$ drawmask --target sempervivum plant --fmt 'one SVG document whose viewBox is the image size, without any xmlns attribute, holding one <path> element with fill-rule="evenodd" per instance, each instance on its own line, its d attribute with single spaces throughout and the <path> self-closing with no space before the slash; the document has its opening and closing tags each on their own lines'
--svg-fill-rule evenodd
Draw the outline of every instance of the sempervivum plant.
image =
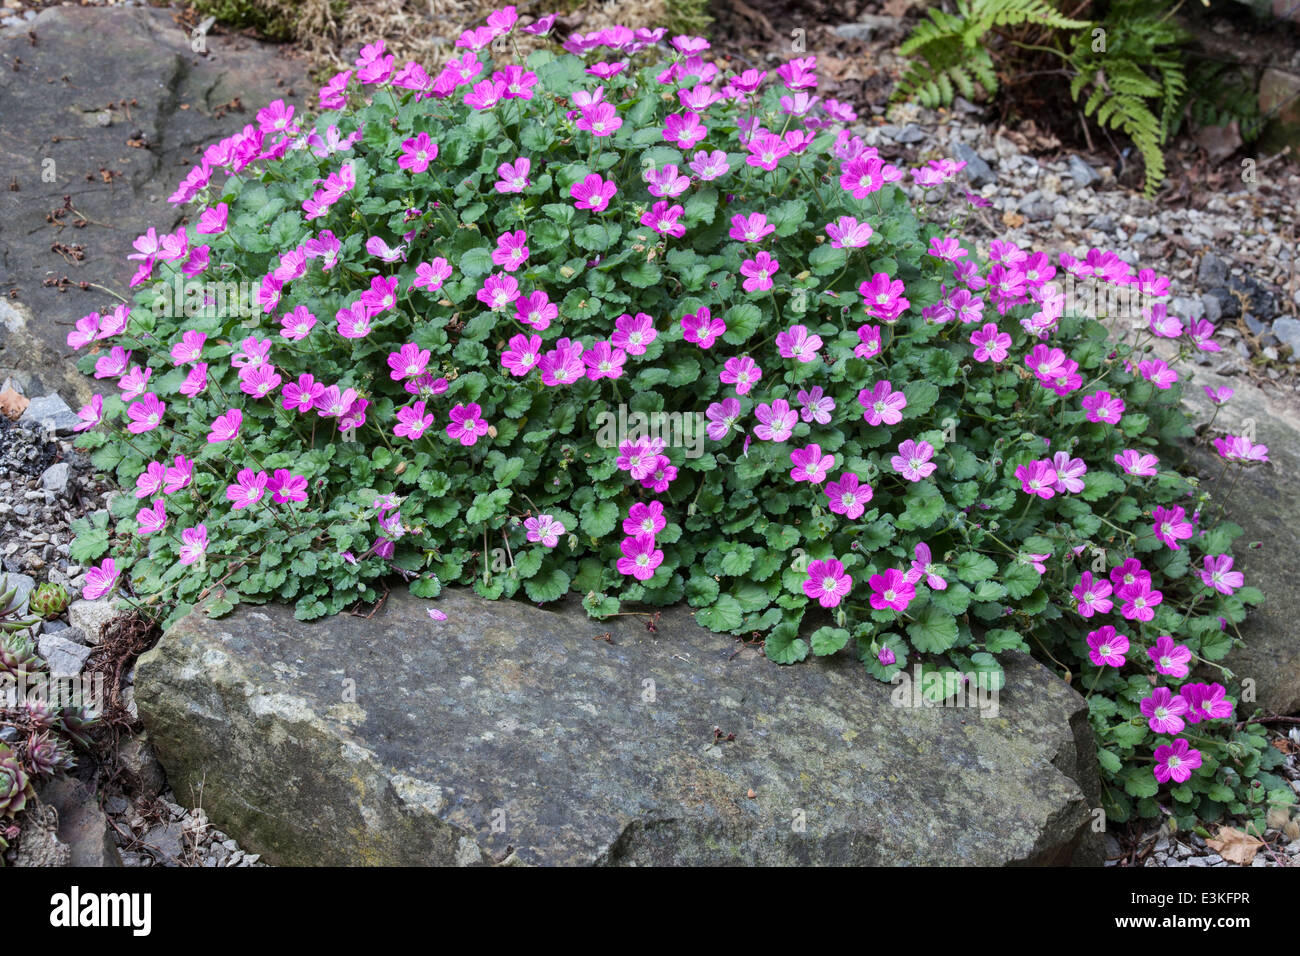
<svg viewBox="0 0 1300 956">
<path fill-rule="evenodd" d="M 50 582 L 37 585 L 30 598 L 29 611 L 44 620 L 51 620 L 64 612 L 69 604 L 69 596 L 67 591 L 62 585 Z"/>
<path fill-rule="evenodd" d="M 0 743 L 0 817 L 12 817 L 25 808 L 28 799 L 32 794 L 32 788 L 28 774 L 21 765 L 15 753 L 6 745 Z"/>
<path fill-rule="evenodd" d="M 16 681 L 25 679 L 43 670 L 43 665 L 37 654 L 37 648 L 35 642 L 26 631 L 5 632 L 0 631 L 0 675 L 4 675 Z"/>
<path fill-rule="evenodd" d="M 907 174 L 844 128 L 854 110 L 818 94 L 815 57 L 799 57 L 773 70 L 723 74 L 700 38 L 613 27 L 512 61 L 513 7 L 459 38 L 456 57 L 429 72 L 372 46 L 321 90 L 319 116 L 273 102 L 240 134 L 210 146 L 171 199 L 193 206 L 185 226 L 136 240 L 134 300 L 82 318 L 68 340 L 105 390 L 81 411 L 83 444 L 124 489 L 107 516 L 79 523 L 74 558 L 91 563 L 85 597 L 121 592 L 170 620 L 200 605 L 216 616 L 244 601 L 291 600 L 305 620 L 378 599 L 382 580 L 400 575 L 430 599 L 447 583 L 544 604 L 576 591 L 593 617 L 686 600 L 711 629 L 762 636 L 774 661 L 850 652 L 883 681 L 913 665 L 936 701 L 974 677 L 997 689 L 1002 651 L 1033 650 L 1060 673 L 1086 682 L 1112 814 L 1175 812 L 1181 818 L 1247 808 L 1246 778 L 1264 779 L 1260 801 L 1284 798 L 1259 734 L 1237 732 L 1223 684 L 1188 684 L 1188 660 L 1221 660 L 1255 592 L 1230 569 L 1234 528 L 1170 462 L 1169 445 L 1187 433 L 1173 353 L 1213 349 L 1212 328 L 1167 314 L 1168 281 L 1102 250 L 1059 261 L 999 240 L 983 256 L 957 223 L 921 223 L 907 193 L 947 188 L 963 165 L 939 156 Z M 1146 310 L 1118 343 L 1053 283 L 1059 265 L 1078 278 L 1133 292 Z M 1266 453 L 1240 436 L 1230 436 L 1228 468 Z"/>
<path fill-rule="evenodd" d="M 47 730 L 34 732 L 27 738 L 26 763 L 34 775 L 40 777 L 50 777 L 60 770 L 68 770 L 75 766 L 75 760 L 70 751 L 66 742 L 54 733 Z"/>
</svg>

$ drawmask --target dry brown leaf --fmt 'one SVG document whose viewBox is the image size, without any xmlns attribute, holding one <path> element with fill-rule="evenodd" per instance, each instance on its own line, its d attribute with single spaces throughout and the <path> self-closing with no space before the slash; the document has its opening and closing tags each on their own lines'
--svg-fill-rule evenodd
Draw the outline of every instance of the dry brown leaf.
<svg viewBox="0 0 1300 956">
<path fill-rule="evenodd" d="M 1024 225 L 1025 220 L 1023 216 L 1011 210 L 1007 210 L 1002 213 L 1001 220 L 1006 227 L 1013 228 L 1018 228 Z"/>
<path fill-rule="evenodd" d="M 0 392 L 0 413 L 13 420 L 17 420 L 29 406 L 30 400 L 11 387 L 7 387 L 4 391 Z"/>
<path fill-rule="evenodd" d="M 1258 839 L 1232 827 L 1220 827 L 1218 837 L 1206 840 L 1207 845 L 1227 861 L 1245 866 L 1251 864 L 1257 852 L 1265 844 Z"/>
<path fill-rule="evenodd" d="M 886 16 L 900 17 L 917 4 L 918 0 L 885 0 L 882 6 L 882 14 Z"/>
</svg>

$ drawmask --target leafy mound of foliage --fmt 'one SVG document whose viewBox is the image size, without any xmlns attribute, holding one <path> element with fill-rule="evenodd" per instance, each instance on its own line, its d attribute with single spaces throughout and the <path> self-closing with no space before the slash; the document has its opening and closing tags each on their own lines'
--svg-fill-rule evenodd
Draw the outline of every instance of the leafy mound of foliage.
<svg viewBox="0 0 1300 956">
<path fill-rule="evenodd" d="M 706 40 L 619 28 L 569 40 L 515 65 L 494 56 L 515 25 L 509 7 L 436 76 L 394 64 L 378 44 L 320 91 L 323 111 L 309 126 L 278 102 L 242 134 L 213 147 L 172 198 L 197 210 L 177 234 L 139 238 L 136 303 L 82 319 L 69 343 L 90 349 L 82 368 L 118 386 L 82 410 L 93 460 L 125 489 L 108 514 L 80 525 L 75 556 L 93 561 L 88 597 L 119 589 L 135 604 L 171 621 L 199 606 L 215 617 L 243 602 L 291 601 L 305 620 L 378 599 L 396 574 L 429 599 L 452 583 L 544 604 L 575 592 L 595 619 L 686 601 L 713 630 L 762 637 L 774 662 L 849 652 L 885 682 L 911 666 L 937 703 L 973 680 L 1000 689 L 1002 652 L 1031 651 L 1089 691 L 1113 818 L 1171 808 L 1182 820 L 1265 804 L 1273 750 L 1223 716 L 1222 685 L 1203 685 L 1149 715 L 1152 673 L 1174 690 L 1190 677 L 1180 661 L 1222 659 L 1255 592 L 1231 574 L 1230 542 L 1240 529 L 1212 519 L 1207 494 L 1172 464 L 1165 449 L 1190 430 L 1178 404 L 1181 385 L 1151 343 L 1214 349 L 1205 322 L 1183 325 L 1160 305 L 1169 282 L 1103 251 L 1060 263 L 1077 275 L 1150 296 L 1149 321 L 1116 344 L 1098 319 L 1068 311 L 1047 256 L 996 242 L 987 261 L 961 246 L 960 224 L 919 221 L 897 170 L 843 128 L 853 110 L 817 97 L 814 57 L 725 78 L 704 56 Z M 946 188 L 962 165 L 942 158 L 910 173 L 917 191 Z M 248 314 L 212 304 L 220 283 L 250 283 L 258 302 Z M 1193 761 L 1170 707 L 1203 729 Z M 1228 466 L 1264 453 L 1234 436 Z"/>
<path fill-rule="evenodd" d="M 899 49 L 904 56 L 914 57 L 895 94 L 933 107 L 950 104 L 958 93 L 969 99 L 997 93 L 999 68 L 1009 74 L 1052 72 L 1035 69 L 1033 58 L 1048 53 L 1056 60 L 1043 65 L 1067 71 L 1070 97 L 1098 127 L 1117 131 L 1133 141 L 1145 163 L 1145 193 L 1154 195 L 1165 175 L 1163 147 L 1188 112 L 1201 124 L 1221 124 L 1240 119 L 1243 137 L 1249 141 L 1260 133 L 1261 121 L 1253 93 L 1238 71 L 1222 63 L 1190 59 L 1189 35 L 1172 20 L 1169 5 L 1158 0 L 1115 0 L 1071 5 L 1070 17 L 1045 0 L 958 0 L 956 14 L 932 7 Z M 1074 19 L 1082 12 L 1092 12 L 1096 19 Z"/>
</svg>

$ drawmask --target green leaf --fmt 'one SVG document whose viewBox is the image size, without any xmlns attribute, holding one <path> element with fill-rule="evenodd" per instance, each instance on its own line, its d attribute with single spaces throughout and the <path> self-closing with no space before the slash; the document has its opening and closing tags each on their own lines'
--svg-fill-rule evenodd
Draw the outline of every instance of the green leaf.
<svg viewBox="0 0 1300 956">
<path fill-rule="evenodd" d="M 850 637 L 849 631 L 842 628 L 834 628 L 825 626 L 815 630 L 810 639 L 813 652 L 819 656 L 828 656 L 836 653 L 846 645 Z"/>
<path fill-rule="evenodd" d="M 916 613 L 914 622 L 908 626 L 907 631 L 913 645 L 919 651 L 925 653 L 941 653 L 954 646 L 958 632 L 957 622 L 953 615 L 940 609 L 932 604 L 928 604 Z"/>
</svg>

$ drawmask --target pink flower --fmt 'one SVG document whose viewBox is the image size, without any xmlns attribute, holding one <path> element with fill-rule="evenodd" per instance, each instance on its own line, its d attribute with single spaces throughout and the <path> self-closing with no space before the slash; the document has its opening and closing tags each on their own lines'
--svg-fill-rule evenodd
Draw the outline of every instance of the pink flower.
<svg viewBox="0 0 1300 956">
<path fill-rule="evenodd" d="M 257 503 L 263 496 L 267 485 L 268 477 L 265 471 L 254 472 L 249 468 L 244 468 L 238 472 L 235 483 L 228 485 L 226 492 L 227 499 L 231 501 L 233 510 L 239 510 Z"/>
<path fill-rule="evenodd" d="M 691 111 L 684 114 L 671 114 L 667 116 L 663 130 L 663 139 L 673 143 L 684 150 L 690 150 L 708 135 L 708 129 L 702 124 L 698 115 Z"/>
<path fill-rule="evenodd" d="M 201 523 L 193 528 L 186 529 L 181 532 L 181 546 L 179 550 L 179 563 L 186 566 L 193 564 L 205 554 L 208 544 L 206 525 Z"/>
<path fill-rule="evenodd" d="M 1086 413 L 1087 420 L 1096 423 L 1118 424 L 1126 408 L 1125 403 L 1122 398 L 1113 396 L 1109 391 L 1102 390 L 1083 397 L 1082 406 Z"/>
<path fill-rule="evenodd" d="M 928 545 L 923 542 L 918 542 L 915 547 L 913 564 L 905 576 L 908 582 L 914 584 L 924 577 L 927 585 L 931 590 L 943 591 L 947 589 L 948 583 L 939 573 L 944 569 L 932 560 L 932 554 Z"/>
<path fill-rule="evenodd" d="M 854 353 L 855 357 L 864 358 L 873 358 L 881 353 L 882 348 L 880 327 L 864 324 L 857 329 L 859 344 L 855 346 Z"/>
<path fill-rule="evenodd" d="M 831 511 L 844 516 L 851 520 L 856 520 L 864 513 L 866 504 L 872 500 L 873 490 L 869 484 L 861 482 L 856 473 L 844 472 L 837 481 L 828 483 L 825 489 Z"/>
<path fill-rule="evenodd" d="M 426 172 L 431 161 L 437 157 L 439 152 L 437 144 L 432 142 L 427 132 L 421 132 L 415 137 L 407 139 L 402 143 L 402 154 L 398 160 L 399 167 L 415 174 Z"/>
<path fill-rule="evenodd" d="M 279 321 L 281 326 L 280 336 L 291 341 L 300 341 L 308 335 L 317 323 L 317 317 L 304 306 L 300 305 L 282 315 Z"/>
<path fill-rule="evenodd" d="M 615 324 L 615 329 L 610 342 L 615 346 L 622 349 L 629 355 L 638 356 L 644 354 L 657 335 L 652 317 L 644 313 L 638 313 L 634 316 L 625 314 L 619 316 Z"/>
<path fill-rule="evenodd" d="M 426 288 L 431 292 L 439 290 L 447 278 L 452 275 L 452 268 L 445 258 L 437 257 L 428 263 L 419 262 L 416 266 L 416 277 L 411 284 L 411 289 Z"/>
<path fill-rule="evenodd" d="M 779 260 L 772 256 L 767 251 L 759 251 L 753 259 L 746 259 L 742 264 L 740 270 L 741 274 L 747 277 L 743 283 L 743 288 L 749 292 L 769 290 L 773 288 L 772 276 L 779 270 Z"/>
<path fill-rule="evenodd" d="M 988 322 L 969 336 L 969 343 L 975 346 L 974 357 L 977 361 L 1000 363 L 1006 359 L 1012 340 L 1009 334 L 1000 332 L 996 323 Z"/>
<path fill-rule="evenodd" d="M 240 427 L 242 423 L 242 412 L 238 409 L 231 409 L 224 414 L 217 417 L 212 423 L 210 432 L 206 439 L 209 444 L 221 443 L 238 437 Z"/>
<path fill-rule="evenodd" d="M 760 423 L 754 429 L 754 436 L 763 441 L 781 442 L 789 438 L 798 420 L 797 413 L 793 411 L 785 399 L 776 399 L 769 403 L 760 403 L 755 410 L 755 416 Z"/>
<path fill-rule="evenodd" d="M 89 403 L 81 408 L 78 412 L 79 423 L 72 428 L 74 432 L 85 431 L 98 425 L 103 420 L 103 396 L 95 393 Z"/>
<path fill-rule="evenodd" d="M 131 352 L 120 347 L 113 346 L 108 355 L 102 356 L 96 361 L 94 377 L 98 379 L 107 378 L 117 378 L 125 372 L 129 365 Z"/>
<path fill-rule="evenodd" d="M 1158 672 L 1178 679 L 1185 678 L 1189 672 L 1188 663 L 1191 659 L 1191 651 L 1184 645 L 1176 644 L 1171 636 L 1163 635 L 1158 637 L 1155 645 L 1147 651 Z"/>
<path fill-rule="evenodd" d="M 1118 634 L 1112 625 L 1104 625 L 1100 629 L 1090 632 L 1086 637 L 1090 658 L 1096 666 L 1105 666 L 1122 667 L 1126 661 L 1125 655 L 1130 645 L 1128 637 L 1122 634 Z"/>
<path fill-rule="evenodd" d="M 174 457 L 174 464 L 165 468 L 165 479 L 163 487 L 164 493 L 171 494 L 183 489 L 192 483 L 194 462 L 179 454 Z"/>
<path fill-rule="evenodd" d="M 1257 445 L 1244 436 L 1228 436 L 1224 438 L 1216 438 L 1213 443 L 1220 455 L 1228 462 L 1246 463 L 1251 462 L 1269 462 L 1267 446 L 1261 444 Z"/>
<path fill-rule="evenodd" d="M 618 117 L 615 107 L 611 104 L 602 101 L 581 108 L 581 115 L 576 124 L 577 129 L 588 131 L 595 137 L 604 137 L 613 135 L 623 124 L 623 120 Z"/>
<path fill-rule="evenodd" d="M 725 322 L 720 318 L 713 318 L 710 311 L 707 307 L 701 307 L 697 313 L 684 315 L 680 323 L 686 341 L 694 343 L 705 349 L 710 348 L 719 336 L 723 335 L 726 331 Z"/>
<path fill-rule="evenodd" d="M 808 423 L 829 424 L 831 420 L 831 414 L 836 406 L 834 399 L 824 395 L 822 386 L 815 386 L 809 390 L 800 389 L 795 397 L 802 407 L 799 413 L 802 420 Z"/>
<path fill-rule="evenodd" d="M 554 387 L 571 384 L 585 376 L 585 366 L 582 360 L 585 350 L 581 341 L 572 341 L 566 337 L 557 340 L 556 347 L 543 355 L 539 364 L 543 384 L 549 387 Z"/>
<path fill-rule="evenodd" d="M 266 490 L 272 493 L 274 501 L 278 503 L 297 502 L 307 501 L 308 495 L 308 487 L 306 477 L 298 475 L 294 475 L 285 469 L 276 469 L 272 476 L 267 481 Z"/>
<path fill-rule="evenodd" d="M 592 348 L 585 351 L 582 356 L 588 378 L 595 381 L 604 378 L 615 379 L 621 377 L 626 359 L 626 355 L 622 350 L 612 347 L 609 342 L 603 341 L 594 344 Z"/>
<path fill-rule="evenodd" d="M 406 437 L 413 441 L 418 440 L 433 423 L 436 417 L 432 414 L 425 415 L 425 400 L 419 400 L 411 406 L 398 409 L 396 415 L 399 423 L 393 429 L 394 435 L 398 437 Z M 465 444 L 473 444 L 472 441 Z"/>
<path fill-rule="evenodd" d="M 1244 583 L 1244 577 L 1241 572 L 1231 570 L 1234 562 L 1233 557 L 1229 555 L 1207 556 L 1203 560 L 1203 569 L 1199 572 L 1203 582 L 1206 586 L 1226 595 L 1232 595 L 1236 589 L 1242 587 Z"/>
<path fill-rule="evenodd" d="M 502 364 L 513 376 L 522 377 L 539 364 L 541 359 L 542 338 L 538 335 L 528 336 L 521 334 L 517 334 L 509 340 L 508 347 L 502 354 Z"/>
<path fill-rule="evenodd" d="M 650 475 L 657 463 L 656 459 L 664 447 L 661 439 L 648 440 L 628 441 L 620 445 L 616 466 L 621 470 L 628 471 L 635 480 L 642 480 Z"/>
<path fill-rule="evenodd" d="M 390 368 L 390 378 L 394 381 L 401 381 L 408 378 L 415 378 L 423 373 L 430 359 L 430 352 L 413 343 L 407 343 L 388 355 L 387 362 Z"/>
<path fill-rule="evenodd" d="M 1138 370 L 1142 377 L 1150 381 L 1158 388 L 1163 390 L 1171 387 L 1178 379 L 1178 374 L 1162 360 L 1145 360 L 1138 363 Z"/>
<path fill-rule="evenodd" d="M 224 202 L 220 202 L 216 206 L 207 208 L 200 214 L 196 228 L 197 233 L 211 235 L 221 234 L 226 230 L 228 221 L 228 205 Z"/>
<path fill-rule="evenodd" d="M 519 297 L 519 287 L 517 282 L 513 277 L 494 273 L 485 280 L 482 288 L 477 291 L 476 298 L 493 311 L 502 311 L 514 303 Z"/>
<path fill-rule="evenodd" d="M 1066 452 L 1058 452 L 1053 455 L 1052 465 L 1057 475 L 1057 482 L 1054 489 L 1059 493 L 1077 493 L 1083 491 L 1085 487 L 1083 477 L 1087 472 L 1087 467 L 1083 459 L 1073 458 Z"/>
<path fill-rule="evenodd" d="M 904 612 L 915 597 L 915 587 L 901 570 L 890 568 L 883 572 L 870 576 L 868 583 L 872 592 L 869 599 L 872 607 L 877 610 L 889 609 L 898 612 Z"/>
<path fill-rule="evenodd" d="M 1084 618 L 1090 618 L 1096 614 L 1108 613 L 1114 607 L 1111 598 L 1112 584 L 1104 579 L 1095 580 L 1091 571 L 1084 571 L 1080 581 L 1071 592 L 1077 602 L 1077 613 Z"/>
<path fill-rule="evenodd" d="M 1196 724 L 1203 720 L 1220 719 L 1231 717 L 1233 710 L 1233 703 L 1225 699 L 1226 689 L 1220 684 L 1189 683 L 1180 687 L 1180 694 L 1188 704 L 1187 719 L 1189 723 Z"/>
<path fill-rule="evenodd" d="M 785 358 L 793 358 L 803 363 L 814 361 L 823 342 L 819 335 L 810 333 L 805 326 L 797 324 L 792 326 L 787 330 L 777 334 L 775 341 L 781 356 Z"/>
<path fill-rule="evenodd" d="M 185 379 L 178 389 L 180 393 L 188 397 L 193 397 L 201 393 L 206 388 L 208 367 L 207 363 L 197 363 L 190 370 Z"/>
<path fill-rule="evenodd" d="M 720 381 L 725 384 L 734 384 L 737 395 L 746 395 L 762 377 L 762 371 L 749 356 L 728 358 L 720 375 Z"/>
<path fill-rule="evenodd" d="M 651 209 L 642 214 L 640 224 L 648 227 L 657 233 L 680 237 L 685 234 L 686 228 L 679 220 L 684 211 L 684 207 L 679 204 L 671 205 L 666 201 L 661 200 L 653 205 Z"/>
<path fill-rule="evenodd" d="M 1117 587 L 1127 586 L 1139 582 L 1151 583 L 1151 574 L 1143 569 L 1137 558 L 1129 558 L 1109 572 L 1109 577 L 1112 583 Z"/>
<path fill-rule="evenodd" d="M 497 248 L 492 252 L 492 261 L 503 268 L 508 272 L 516 271 L 525 264 L 529 256 L 529 249 L 527 245 L 527 237 L 524 230 L 511 231 L 499 236 Z"/>
<path fill-rule="evenodd" d="M 179 366 L 195 361 L 201 356 L 202 350 L 207 337 L 204 333 L 193 330 L 189 330 L 183 333 L 181 341 L 173 345 L 170 354 L 174 364 Z"/>
<path fill-rule="evenodd" d="M 558 318 L 559 311 L 557 305 L 550 302 L 547 293 L 539 289 L 526 296 L 521 296 L 515 301 L 516 319 L 520 322 L 537 330 L 542 331 L 549 327 L 552 321 Z"/>
<path fill-rule="evenodd" d="M 1151 621 L 1155 614 L 1154 608 L 1163 602 L 1163 594 L 1159 590 L 1151 590 L 1149 582 L 1142 581 L 1122 586 L 1116 593 L 1122 602 L 1121 612 L 1126 620 Z"/>
<path fill-rule="evenodd" d="M 1194 530 L 1193 526 L 1186 518 L 1184 508 L 1180 506 L 1172 509 L 1168 509 L 1162 506 L 1157 506 L 1153 513 L 1154 522 L 1153 527 L 1156 538 L 1174 550 L 1180 550 L 1181 546 L 1178 542 L 1192 537 Z"/>
<path fill-rule="evenodd" d="M 496 191 L 503 194 L 512 193 L 521 193 L 532 183 L 528 177 L 531 167 L 531 159 L 520 157 L 513 163 L 503 163 L 498 167 L 497 172 L 500 179 L 494 185 Z"/>
<path fill-rule="evenodd" d="M 707 151 L 701 150 L 693 154 L 690 167 L 703 181 L 711 181 L 719 178 L 731 171 L 726 153 L 720 150 Z"/>
<path fill-rule="evenodd" d="M 680 174 L 676 165 L 668 164 L 661 168 L 649 167 L 644 171 L 644 178 L 648 184 L 648 189 L 651 195 L 660 198 L 674 198 L 684 192 L 690 185 L 690 178 Z"/>
<path fill-rule="evenodd" d="M 242 369 L 240 373 L 241 391 L 255 398 L 262 398 L 280 386 L 282 379 L 273 366 L 264 365 Z"/>
<path fill-rule="evenodd" d="M 1159 459 L 1154 455 L 1146 453 L 1141 453 L 1135 450 L 1129 449 L 1114 456 L 1114 460 L 1129 476 L 1148 477 L 1158 474 Z"/>
<path fill-rule="evenodd" d="M 1235 394 L 1235 390 L 1226 386 L 1217 388 L 1213 388 L 1209 386 L 1203 386 L 1205 393 L 1212 403 L 1216 405 L 1221 405 L 1225 403 Z"/>
<path fill-rule="evenodd" d="M 909 438 L 898 446 L 898 454 L 891 457 L 891 466 L 908 480 L 913 482 L 922 480 L 932 474 L 938 466 L 930 461 L 935 449 L 926 441 L 917 442 Z"/>
<path fill-rule="evenodd" d="M 652 501 L 648 503 L 638 502 L 634 503 L 629 510 L 628 518 L 624 520 L 622 527 L 625 534 L 629 536 L 635 536 L 641 534 L 657 535 L 667 524 L 663 514 L 663 504 L 658 501 Z"/>
<path fill-rule="evenodd" d="M 427 613 L 430 619 L 439 622 L 445 621 L 448 619 L 446 613 L 434 608 L 427 608 Z"/>
<path fill-rule="evenodd" d="M 311 411 L 320 397 L 325 391 L 325 386 L 315 380 L 311 374 L 305 373 L 300 375 L 296 383 L 287 383 L 282 390 L 282 407 L 287 410 L 297 411 L 302 414 Z"/>
<path fill-rule="evenodd" d="M 816 486 L 825 480 L 827 472 L 835 465 L 834 455 L 823 454 L 819 444 L 814 443 L 802 448 L 798 448 L 790 453 L 790 460 L 794 466 L 790 473 L 791 479 L 796 482 L 807 481 Z"/>
<path fill-rule="evenodd" d="M 1202 756 L 1199 751 L 1190 747 L 1186 739 L 1178 738 L 1171 743 L 1156 747 L 1153 753 L 1155 761 L 1153 772 L 1156 780 L 1160 783 L 1166 783 L 1171 780 L 1177 783 L 1183 783 L 1190 779 L 1193 770 L 1200 767 L 1202 763 Z"/>
<path fill-rule="evenodd" d="M 140 509 L 136 516 L 136 520 L 138 527 L 138 533 L 143 537 L 161 530 L 166 526 L 166 519 L 165 499 L 159 498 L 151 505 Z"/>
<path fill-rule="evenodd" d="M 737 424 L 740 417 L 740 405 L 737 399 L 729 397 L 718 403 L 711 403 L 706 410 L 706 416 L 708 423 L 706 431 L 710 439 L 714 441 L 722 441 Z"/>
<path fill-rule="evenodd" d="M 825 226 L 825 232 L 831 240 L 831 248 L 861 248 L 868 244 L 873 234 L 873 228 L 868 224 L 848 216 L 841 216 L 836 221 Z"/>
<path fill-rule="evenodd" d="M 76 321 L 74 332 L 67 333 L 66 340 L 68 347 L 75 349 L 80 349 L 96 339 L 99 328 L 100 316 L 98 312 L 93 312 Z"/>
<path fill-rule="evenodd" d="M 1017 467 L 1013 475 L 1022 482 L 1022 492 L 1047 499 L 1056 495 L 1057 475 L 1050 460 L 1038 460 Z"/>
<path fill-rule="evenodd" d="M 457 403 L 448 414 L 452 422 L 446 426 L 446 435 L 466 446 L 473 446 L 480 437 L 487 434 L 489 426 L 487 422 L 481 418 L 481 407 L 474 402 L 467 405 Z"/>
<path fill-rule="evenodd" d="M 141 399 L 128 406 L 128 416 L 131 420 L 127 427 L 132 434 L 141 434 L 151 431 L 160 425 L 167 406 L 153 393 L 148 393 Z"/>
<path fill-rule="evenodd" d="M 83 597 L 87 600 L 96 600 L 112 591 L 116 585 L 119 575 L 115 562 L 112 558 L 105 558 L 99 566 L 90 568 L 86 574 L 86 581 L 83 591 Z"/>
<path fill-rule="evenodd" d="M 655 571 L 663 561 L 663 551 L 655 549 L 655 540 L 652 535 L 638 534 L 632 537 L 625 538 L 620 545 L 623 556 L 617 560 L 617 569 L 621 574 L 633 577 L 641 581 L 647 580 L 654 576 Z"/>
<path fill-rule="evenodd" d="M 583 179 L 572 184 L 570 188 L 570 194 L 575 200 L 574 206 L 579 209 L 588 209 L 598 213 L 608 208 L 609 203 L 618 190 L 616 184 L 611 180 L 604 180 L 600 175 L 594 173 L 586 175 Z"/>
<path fill-rule="evenodd" d="M 1166 687 L 1155 687 L 1151 695 L 1140 701 L 1140 711 L 1148 720 L 1148 725 L 1152 731 L 1158 734 L 1176 734 L 1182 731 L 1185 725 L 1182 715 L 1188 712 L 1188 704 L 1182 697 L 1174 694 Z"/>
<path fill-rule="evenodd" d="M 808 576 L 802 585 L 805 594 L 811 599 L 817 600 L 822 607 L 831 608 L 838 606 L 852 589 L 852 579 L 845 573 L 843 563 L 834 559 L 811 561 L 807 569 Z"/>
<path fill-rule="evenodd" d="M 553 548 L 558 544 L 559 536 L 565 534 L 566 528 L 562 523 L 548 514 L 541 514 L 537 516 L 525 519 L 526 536 L 528 541 L 542 544 L 548 548 Z"/>
<path fill-rule="evenodd" d="M 902 410 L 908 405 L 903 391 L 893 391 L 891 382 L 884 380 L 876 383 L 871 388 L 860 391 L 858 397 L 859 404 L 863 407 L 865 420 L 873 426 L 898 424 L 902 419 Z"/>
<path fill-rule="evenodd" d="M 771 225 L 764 214 L 755 212 L 748 215 L 737 214 L 732 217 L 729 237 L 735 240 L 745 242 L 758 242 L 775 231 L 775 226 Z"/>
</svg>

